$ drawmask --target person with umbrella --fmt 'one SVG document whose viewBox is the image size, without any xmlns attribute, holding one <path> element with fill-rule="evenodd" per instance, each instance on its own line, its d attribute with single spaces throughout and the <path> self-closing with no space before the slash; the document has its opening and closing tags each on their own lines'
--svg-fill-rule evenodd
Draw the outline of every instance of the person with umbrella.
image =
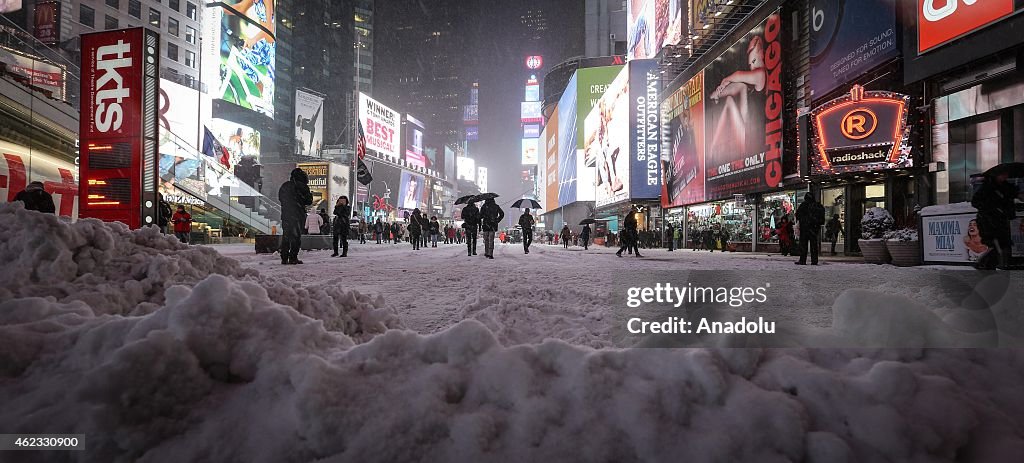
<svg viewBox="0 0 1024 463">
<path fill-rule="evenodd" d="M 490 259 L 494 259 L 493 253 L 494 251 L 494 241 L 495 235 L 499 228 L 501 222 L 504 218 L 504 213 L 494 200 L 498 195 L 491 193 L 486 193 L 480 196 L 485 201 L 483 206 L 480 210 L 480 222 L 484 234 L 485 256 Z"/>
<path fill-rule="evenodd" d="M 591 233 L 591 229 L 589 224 L 593 222 L 587 221 L 593 219 L 583 220 L 583 227 L 579 235 L 584 250 L 587 250 L 589 246 L 589 241 Z"/>
<path fill-rule="evenodd" d="M 529 248 L 533 240 L 533 228 L 535 221 L 530 213 L 530 209 L 526 208 L 520 217 L 518 222 L 522 229 L 522 236 L 525 255 L 530 253 Z"/>
<path fill-rule="evenodd" d="M 476 250 L 478 233 L 480 226 L 480 211 L 475 204 L 476 198 L 470 197 L 462 211 L 463 227 L 464 228 L 468 254 L 468 256 L 473 256 L 477 254 Z"/>
<path fill-rule="evenodd" d="M 970 204 L 977 209 L 977 222 L 982 241 L 990 250 L 981 255 L 976 262 L 976 268 L 981 269 L 1005 268 L 1012 249 L 1012 242 L 1009 223 L 1015 218 L 1015 207 L 1014 200 L 1020 193 L 1016 186 L 1008 182 L 1011 168 L 1016 168 L 1019 174 L 1024 173 L 1024 163 L 1010 163 L 996 166 L 985 173 L 982 185 L 973 196 Z"/>
</svg>

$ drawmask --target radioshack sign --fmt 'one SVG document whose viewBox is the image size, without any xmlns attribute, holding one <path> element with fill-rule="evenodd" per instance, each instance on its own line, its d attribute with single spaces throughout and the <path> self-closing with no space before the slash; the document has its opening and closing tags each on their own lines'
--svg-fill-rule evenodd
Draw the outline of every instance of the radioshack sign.
<svg viewBox="0 0 1024 463">
<path fill-rule="evenodd" d="M 1010 15 L 1014 12 L 1014 0 L 917 0 L 918 32 L 918 52 L 922 53 L 981 28 Z"/>
<path fill-rule="evenodd" d="M 865 92 L 861 86 L 854 86 L 848 95 L 831 101 L 815 110 L 813 118 L 817 136 L 816 146 L 818 155 L 815 165 L 819 173 L 843 171 L 859 171 L 871 168 L 886 168 L 909 167 L 912 161 L 908 150 L 904 149 L 909 130 L 907 126 L 908 96 L 887 92 Z"/>
</svg>

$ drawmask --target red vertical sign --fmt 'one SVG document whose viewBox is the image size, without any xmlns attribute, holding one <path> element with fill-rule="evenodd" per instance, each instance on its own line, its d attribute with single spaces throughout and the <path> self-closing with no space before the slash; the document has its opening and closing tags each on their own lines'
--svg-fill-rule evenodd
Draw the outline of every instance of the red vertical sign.
<svg viewBox="0 0 1024 463">
<path fill-rule="evenodd" d="M 134 228 L 156 222 L 155 178 L 158 82 L 159 40 L 157 33 L 141 28 L 82 34 L 80 141 L 80 217 L 91 217 L 109 221 L 120 221 Z"/>
</svg>

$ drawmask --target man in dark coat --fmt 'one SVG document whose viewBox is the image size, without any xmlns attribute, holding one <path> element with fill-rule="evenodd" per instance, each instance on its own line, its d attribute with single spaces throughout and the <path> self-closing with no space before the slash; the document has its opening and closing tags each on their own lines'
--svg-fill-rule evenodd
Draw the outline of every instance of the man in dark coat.
<svg viewBox="0 0 1024 463">
<path fill-rule="evenodd" d="M 803 203 L 799 206 L 796 212 L 797 221 L 800 227 L 799 245 L 800 249 L 800 259 L 795 263 L 799 265 L 806 265 L 809 246 L 811 258 L 811 265 L 817 265 L 820 245 L 819 236 L 821 227 L 825 221 L 825 210 L 823 206 L 815 200 L 813 195 L 809 192 L 805 194 Z"/>
<path fill-rule="evenodd" d="M 533 228 L 535 221 L 530 213 L 530 209 L 526 208 L 520 217 L 518 222 L 522 230 L 524 250 L 525 254 L 529 254 L 529 248 L 533 240 Z"/>
<path fill-rule="evenodd" d="M 504 212 L 496 203 L 492 197 L 485 201 L 483 206 L 480 211 L 480 221 L 482 230 L 484 234 L 485 256 L 490 259 L 494 259 L 493 253 L 494 251 L 494 240 L 495 234 L 498 230 L 501 222 L 504 218 Z"/>
<path fill-rule="evenodd" d="M 339 243 L 340 243 L 342 250 L 340 257 L 347 257 L 349 232 L 349 222 L 351 215 L 351 206 L 348 202 L 348 197 L 343 194 L 338 200 L 333 211 L 334 219 L 331 228 L 332 233 L 333 253 L 331 257 L 338 257 Z"/>
<path fill-rule="evenodd" d="M 623 228 L 620 232 L 620 248 L 616 253 L 617 257 L 622 257 L 622 252 L 628 250 L 632 250 L 636 257 L 643 257 L 639 252 L 637 245 L 638 237 L 638 226 L 636 218 L 637 208 L 631 207 L 629 211 L 625 216 L 623 222 Z"/>
<path fill-rule="evenodd" d="M 1010 229 L 1010 223 L 1015 217 L 1015 209 L 1014 198 L 1019 195 L 1018 188 L 1007 181 L 1009 176 L 1006 172 L 993 175 L 986 175 L 983 184 L 973 196 L 971 203 L 977 210 L 977 222 L 982 242 L 988 246 L 990 250 L 978 258 L 976 266 L 980 269 L 992 269 L 996 267 L 1005 267 L 1011 254 L 1012 244 Z"/>
<path fill-rule="evenodd" d="M 382 236 L 384 232 L 384 225 L 379 217 L 374 225 L 374 232 L 376 240 L 376 244 L 382 244 Z"/>
<path fill-rule="evenodd" d="M 23 202 L 25 209 L 47 213 L 55 213 L 56 209 L 51 194 L 45 191 L 43 183 L 39 181 L 33 181 L 27 185 L 25 189 L 17 194 L 14 200 Z"/>
<path fill-rule="evenodd" d="M 465 230 L 465 236 L 469 257 L 477 254 L 476 250 L 478 235 L 478 231 L 480 227 L 480 211 L 472 200 L 463 209 L 461 214 L 464 221 L 463 227 Z"/>
<path fill-rule="evenodd" d="M 581 243 L 585 250 L 587 250 L 589 246 L 589 241 L 591 233 L 591 229 L 589 224 L 585 224 L 579 235 Z"/>
<path fill-rule="evenodd" d="M 420 250 L 421 242 L 420 236 L 422 231 L 422 220 L 420 211 L 417 207 L 413 212 L 409 219 L 409 224 L 407 228 L 410 234 L 410 239 L 414 250 Z"/>
<path fill-rule="evenodd" d="M 281 206 L 282 225 L 283 235 L 280 249 L 283 265 L 303 264 L 297 257 L 301 244 L 302 229 L 306 215 L 306 207 L 312 204 L 313 196 L 308 186 L 308 176 L 303 170 L 296 168 L 291 171 L 290 179 L 281 185 L 278 195 Z"/>
<path fill-rule="evenodd" d="M 826 225 L 826 237 L 831 243 L 831 255 L 836 256 L 836 247 L 839 236 L 843 233 L 841 221 L 838 214 L 834 214 L 833 216 Z"/>
<path fill-rule="evenodd" d="M 675 242 L 674 239 L 674 232 L 675 230 L 673 224 L 669 222 L 666 228 L 666 233 L 665 235 L 667 240 L 668 246 L 668 251 L 673 251 Z"/>
</svg>

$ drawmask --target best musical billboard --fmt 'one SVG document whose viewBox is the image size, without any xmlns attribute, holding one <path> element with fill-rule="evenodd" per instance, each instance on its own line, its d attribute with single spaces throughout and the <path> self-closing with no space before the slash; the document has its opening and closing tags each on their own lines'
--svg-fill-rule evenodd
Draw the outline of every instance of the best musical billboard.
<svg viewBox="0 0 1024 463">
<path fill-rule="evenodd" d="M 627 56 L 631 59 L 644 59 L 653 58 L 666 46 L 679 44 L 682 38 L 686 15 L 685 11 L 688 0 L 627 0 Z"/>
<path fill-rule="evenodd" d="M 665 189 L 662 203 L 664 207 L 675 207 L 704 202 L 704 161 L 705 139 L 704 100 L 704 72 L 699 72 L 678 90 L 666 99 L 663 104 L 663 112 L 668 116 L 669 124 L 668 138 L 663 142 L 670 157 L 669 169 L 665 172 Z"/>
<path fill-rule="evenodd" d="M 263 0 L 256 2 L 240 2 L 232 4 L 221 2 L 204 10 L 204 37 L 216 37 L 211 42 L 212 47 L 204 47 L 207 61 L 204 71 L 204 82 L 210 82 L 212 96 L 273 118 L 276 70 L 276 31 L 275 0 Z"/>
<path fill-rule="evenodd" d="M 812 98 L 820 98 L 833 90 L 899 55 L 895 0 L 811 0 L 810 5 L 810 85 Z"/>
<path fill-rule="evenodd" d="M 295 134 L 296 152 L 301 156 L 320 157 L 322 149 L 323 128 L 324 116 L 324 97 L 301 90 L 296 89 L 295 106 Z"/>
<path fill-rule="evenodd" d="M 395 158 L 400 158 L 399 146 L 400 116 L 397 112 L 360 92 L 359 97 L 359 117 L 362 124 L 367 148 Z"/>
<path fill-rule="evenodd" d="M 704 70 L 706 90 L 706 122 L 705 179 L 706 199 L 711 200 L 771 189 L 780 185 L 782 180 L 783 115 L 781 21 L 780 14 L 776 11 L 743 37 Z"/>
</svg>

